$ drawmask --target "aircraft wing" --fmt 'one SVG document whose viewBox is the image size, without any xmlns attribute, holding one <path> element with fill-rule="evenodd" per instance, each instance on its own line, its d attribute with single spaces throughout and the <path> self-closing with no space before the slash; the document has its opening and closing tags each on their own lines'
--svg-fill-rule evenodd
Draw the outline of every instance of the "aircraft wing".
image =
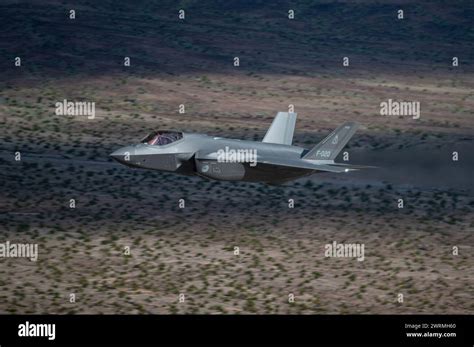
<svg viewBox="0 0 474 347">
<path fill-rule="evenodd" d="M 296 168 L 310 170 L 325 172 L 339 173 L 351 171 L 366 168 L 370 168 L 372 167 L 333 163 L 315 163 L 308 160 L 293 159 L 281 158 L 265 158 L 265 161 L 261 158 L 257 158 L 257 164 L 256 169 L 260 165 L 269 165 L 292 168 Z M 215 152 L 211 153 L 203 153 L 197 152 L 195 158 L 198 160 L 210 160 L 217 161 L 217 155 Z"/>
<path fill-rule="evenodd" d="M 351 165 L 334 163 L 317 163 L 311 162 L 307 160 L 289 159 L 270 158 L 266 160 L 259 159 L 257 163 L 257 167 L 261 164 L 275 165 L 293 168 L 298 168 L 326 172 L 338 173 L 347 172 L 370 167 L 364 166 Z"/>
</svg>

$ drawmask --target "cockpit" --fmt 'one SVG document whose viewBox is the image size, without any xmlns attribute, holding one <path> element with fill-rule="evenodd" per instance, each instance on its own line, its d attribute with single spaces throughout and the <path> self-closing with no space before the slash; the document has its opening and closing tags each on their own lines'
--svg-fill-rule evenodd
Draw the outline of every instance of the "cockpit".
<svg viewBox="0 0 474 347">
<path fill-rule="evenodd" d="M 171 131 L 154 131 L 145 137 L 141 142 L 149 145 L 153 145 L 162 146 L 170 144 L 179 140 L 183 138 L 183 133 L 179 132 Z"/>
</svg>

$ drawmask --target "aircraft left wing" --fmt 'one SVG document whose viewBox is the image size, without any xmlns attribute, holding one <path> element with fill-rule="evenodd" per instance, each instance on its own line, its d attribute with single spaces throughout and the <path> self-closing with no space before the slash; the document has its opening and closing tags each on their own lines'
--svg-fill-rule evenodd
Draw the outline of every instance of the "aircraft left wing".
<svg viewBox="0 0 474 347">
<path fill-rule="evenodd" d="M 326 162 L 318 163 L 313 161 L 307 160 L 293 159 L 267 158 L 264 160 L 257 158 L 257 169 L 259 165 L 270 165 L 286 167 L 291 168 L 296 168 L 326 172 L 339 173 L 352 171 L 361 169 L 366 168 L 372 168 L 367 166 L 362 166 L 342 164 L 330 162 L 324 163 Z M 197 152 L 195 158 L 198 160 L 217 160 L 217 155 L 215 152 L 211 153 L 203 153 Z"/>
<path fill-rule="evenodd" d="M 319 171 L 326 172 L 339 173 L 352 171 L 357 170 L 364 167 L 341 164 L 331 163 L 316 163 L 305 160 L 284 159 L 273 158 L 266 160 L 258 160 L 256 165 L 263 164 L 274 165 L 294 168 L 298 168 Z"/>
</svg>

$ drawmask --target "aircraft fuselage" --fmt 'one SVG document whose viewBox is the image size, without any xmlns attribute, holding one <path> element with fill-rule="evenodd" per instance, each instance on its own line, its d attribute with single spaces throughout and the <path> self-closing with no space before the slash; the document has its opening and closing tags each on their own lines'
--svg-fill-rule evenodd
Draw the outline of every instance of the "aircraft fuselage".
<svg viewBox="0 0 474 347">
<path fill-rule="evenodd" d="M 181 140 L 162 146 L 158 146 L 142 143 L 123 147 L 111 154 L 114 159 L 130 167 L 172 172 L 185 175 L 196 175 L 211 179 L 221 180 L 260 181 L 269 182 L 284 181 L 311 174 L 313 170 L 298 168 L 278 167 L 264 163 L 274 158 L 285 158 L 300 159 L 307 150 L 301 147 L 259 142 L 208 136 L 200 134 L 184 134 Z"/>
<path fill-rule="evenodd" d="M 261 182 L 278 184 L 314 173 L 321 172 L 341 173 L 363 168 L 347 164 L 335 163 L 334 160 L 358 128 L 358 124 L 353 122 L 347 122 L 341 125 L 310 150 L 292 145 L 294 131 L 296 119 L 296 113 L 278 112 L 262 141 L 250 141 L 217 137 L 200 134 L 190 134 L 174 131 L 154 131 L 147 136 L 138 144 L 124 147 L 111 154 L 113 158 L 121 163 L 130 167 L 164 171 L 187 175 L 196 175 L 210 179 L 219 180 Z"/>
</svg>

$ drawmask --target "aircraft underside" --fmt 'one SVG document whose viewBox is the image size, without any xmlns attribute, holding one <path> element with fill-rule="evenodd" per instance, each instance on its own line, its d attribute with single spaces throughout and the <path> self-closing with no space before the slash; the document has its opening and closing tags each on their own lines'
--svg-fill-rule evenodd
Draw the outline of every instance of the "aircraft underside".
<svg viewBox="0 0 474 347">
<path fill-rule="evenodd" d="M 312 174 L 318 172 L 315 170 L 280 166 L 262 163 L 258 163 L 254 167 L 248 163 L 239 163 L 219 162 L 211 160 L 199 160 L 192 158 L 186 161 L 177 160 L 174 155 L 166 155 L 165 159 L 163 155 L 149 155 L 137 160 L 141 168 L 162 171 L 168 171 L 184 175 L 196 175 L 204 178 L 213 180 L 230 181 L 264 182 L 266 183 L 279 184 Z"/>
<path fill-rule="evenodd" d="M 252 166 L 247 163 L 222 163 L 210 161 L 197 161 L 195 174 L 209 179 L 231 181 L 263 182 L 270 183 L 282 183 L 296 179 L 305 176 L 309 175 L 315 172 L 314 170 L 286 167 L 259 163 L 255 166 Z"/>
</svg>

